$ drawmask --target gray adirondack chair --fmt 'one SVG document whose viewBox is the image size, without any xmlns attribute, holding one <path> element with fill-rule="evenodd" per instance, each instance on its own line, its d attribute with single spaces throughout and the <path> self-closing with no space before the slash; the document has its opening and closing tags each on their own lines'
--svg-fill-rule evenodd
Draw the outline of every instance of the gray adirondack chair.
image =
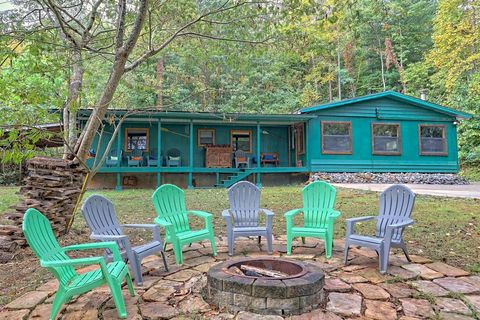
<svg viewBox="0 0 480 320">
<path fill-rule="evenodd" d="M 107 199 L 99 195 L 91 195 L 85 202 L 82 207 L 82 212 L 87 223 L 92 232 L 90 238 L 99 241 L 116 241 L 119 247 L 123 259 L 128 258 L 135 278 L 135 282 L 138 286 L 143 284 L 143 280 L 141 268 L 141 259 L 159 252 L 162 256 L 165 269 L 168 272 L 168 268 L 165 256 L 158 226 L 155 224 L 119 224 L 115 212 L 114 205 Z M 146 244 L 136 246 L 132 246 L 127 235 L 124 234 L 123 228 L 135 228 L 150 229 L 153 234 L 153 241 Z M 107 258 L 111 258 L 111 251 L 106 251 Z"/>
<path fill-rule="evenodd" d="M 240 181 L 229 188 L 228 193 L 230 208 L 223 211 L 222 215 L 226 221 L 227 226 L 228 248 L 228 254 L 233 256 L 234 248 L 234 242 L 236 237 L 245 236 L 258 236 L 259 244 L 261 240 L 261 236 L 265 237 L 267 241 L 268 253 L 272 253 L 272 223 L 274 212 L 263 208 L 259 208 L 260 204 L 260 196 L 261 192 L 259 188 L 253 184 L 247 181 Z M 266 215 L 266 226 L 259 226 L 259 213 L 262 212 Z"/>
<path fill-rule="evenodd" d="M 381 273 L 386 273 L 388 266 L 390 248 L 397 247 L 402 249 L 408 261 L 411 261 L 403 238 L 403 232 L 406 227 L 414 223 L 411 217 L 414 205 L 415 195 L 408 187 L 401 185 L 393 185 L 386 189 L 380 196 L 380 207 L 378 216 L 370 216 L 347 219 L 347 230 L 345 242 L 344 261 L 346 266 L 348 259 L 348 251 L 350 245 L 355 245 L 372 248 L 379 254 L 379 267 Z M 376 218 L 376 232 L 374 237 L 367 236 L 356 234 L 354 227 L 357 222 L 371 220 Z"/>
<path fill-rule="evenodd" d="M 234 154 L 234 158 L 235 168 L 240 168 L 243 164 L 245 168 L 250 168 L 249 162 L 250 164 L 250 159 L 243 150 L 236 150 Z"/>
</svg>

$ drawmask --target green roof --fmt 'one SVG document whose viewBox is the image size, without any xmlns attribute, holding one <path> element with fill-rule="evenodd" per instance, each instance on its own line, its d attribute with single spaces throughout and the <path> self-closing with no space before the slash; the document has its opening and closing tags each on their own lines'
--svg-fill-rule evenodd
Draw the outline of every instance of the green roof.
<svg viewBox="0 0 480 320">
<path fill-rule="evenodd" d="M 373 94 L 343 100 L 335 102 L 322 104 L 301 109 L 300 112 L 303 113 L 307 113 L 333 108 L 366 101 L 382 98 L 390 98 L 394 100 L 405 102 L 416 106 L 452 116 L 467 119 L 472 117 L 472 115 L 464 112 L 459 111 L 449 108 L 433 103 L 420 99 L 393 91 L 387 91 L 379 93 Z"/>
</svg>

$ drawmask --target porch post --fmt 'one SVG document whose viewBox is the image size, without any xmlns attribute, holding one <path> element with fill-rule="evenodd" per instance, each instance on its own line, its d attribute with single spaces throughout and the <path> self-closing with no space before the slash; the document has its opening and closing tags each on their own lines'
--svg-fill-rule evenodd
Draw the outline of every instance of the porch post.
<svg viewBox="0 0 480 320">
<path fill-rule="evenodd" d="M 162 128 L 161 119 L 159 119 L 157 129 L 158 127 L 157 138 L 157 165 L 158 169 L 157 174 L 157 189 L 161 184 L 161 168 L 162 164 L 161 147 L 161 140 L 162 136 L 161 131 Z"/>
<path fill-rule="evenodd" d="M 256 183 L 258 187 L 262 187 L 261 180 L 261 176 L 260 172 L 261 164 L 260 160 L 261 158 L 260 154 L 261 152 L 261 128 L 259 122 L 257 122 L 257 165 L 257 183 Z"/>
<path fill-rule="evenodd" d="M 304 142 L 305 160 L 306 164 L 303 166 L 306 167 L 308 171 L 310 171 L 311 165 L 309 149 L 309 121 L 307 121 L 305 122 L 304 133 Z"/>
<path fill-rule="evenodd" d="M 192 184 L 193 176 L 193 129 L 193 122 L 194 121 L 190 120 L 189 129 L 189 165 L 188 184 L 188 188 L 191 189 L 193 188 L 193 182 Z"/>
<path fill-rule="evenodd" d="M 117 164 L 117 168 L 120 169 L 122 160 L 122 135 L 123 137 L 122 126 L 120 121 L 118 125 L 119 127 L 117 135 L 117 157 L 118 161 Z M 121 177 L 121 173 L 117 170 L 116 177 L 116 185 L 115 189 L 116 191 L 120 191 L 122 190 Z"/>
</svg>

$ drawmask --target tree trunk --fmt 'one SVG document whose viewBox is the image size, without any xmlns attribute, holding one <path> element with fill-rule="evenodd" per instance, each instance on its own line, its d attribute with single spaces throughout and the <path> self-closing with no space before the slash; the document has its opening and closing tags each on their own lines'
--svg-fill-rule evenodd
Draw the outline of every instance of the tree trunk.
<svg viewBox="0 0 480 320">
<path fill-rule="evenodd" d="M 158 61 L 157 64 L 156 68 L 157 88 L 157 93 L 156 106 L 157 110 L 162 110 L 163 104 L 163 91 L 164 71 L 164 60 L 162 56 Z"/>
<path fill-rule="evenodd" d="M 341 68 L 340 51 L 338 45 L 337 47 L 337 69 L 338 77 L 337 75 L 338 87 L 338 99 L 341 100 L 342 98 L 341 80 Z"/>
</svg>

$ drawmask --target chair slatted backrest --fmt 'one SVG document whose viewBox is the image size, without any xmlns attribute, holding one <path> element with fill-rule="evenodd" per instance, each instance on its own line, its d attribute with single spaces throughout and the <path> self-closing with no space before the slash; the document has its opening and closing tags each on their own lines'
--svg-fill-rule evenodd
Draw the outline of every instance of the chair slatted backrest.
<svg viewBox="0 0 480 320">
<path fill-rule="evenodd" d="M 190 227 L 188 221 L 188 212 L 186 208 L 184 191 L 172 184 L 164 184 L 155 191 L 152 197 L 155 209 L 159 218 L 163 219 L 170 223 L 174 226 L 176 232 L 181 232 L 190 231 Z"/>
<path fill-rule="evenodd" d="M 258 226 L 260 199 L 261 192 L 259 188 L 252 183 L 247 181 L 240 181 L 229 188 L 228 195 L 230 207 L 230 211 L 233 217 L 235 227 L 254 227 Z"/>
<path fill-rule="evenodd" d="M 82 206 L 82 212 L 87 223 L 92 232 L 97 235 L 124 235 L 123 231 L 117 218 L 115 213 L 115 209 L 113 203 L 101 195 L 90 195 Z M 118 244 L 121 250 L 124 247 L 123 242 L 119 241 Z"/>
<path fill-rule="evenodd" d="M 401 185 L 393 185 L 386 189 L 380 196 L 380 205 L 376 228 L 376 237 L 384 237 L 388 225 L 398 223 L 410 218 L 412 213 L 415 200 L 415 195 L 408 187 Z M 402 237 L 403 229 L 405 228 L 399 228 L 394 230 L 393 235 L 393 240 L 398 240 Z"/>
<path fill-rule="evenodd" d="M 324 228 L 326 225 L 328 215 L 333 209 L 336 196 L 336 189 L 329 184 L 323 181 L 315 181 L 306 186 L 302 191 L 303 201 L 304 223 L 304 227 L 319 227 Z"/>
<path fill-rule="evenodd" d="M 54 234 L 49 221 L 46 217 L 37 210 L 33 208 L 29 208 L 25 213 L 22 228 L 26 239 L 29 245 L 37 257 L 42 261 L 59 261 L 70 260 L 70 258 L 63 252 Z M 71 278 L 77 275 L 74 268 L 70 266 L 63 267 L 56 267 L 48 268 L 57 279 L 65 286 Z"/>
</svg>

